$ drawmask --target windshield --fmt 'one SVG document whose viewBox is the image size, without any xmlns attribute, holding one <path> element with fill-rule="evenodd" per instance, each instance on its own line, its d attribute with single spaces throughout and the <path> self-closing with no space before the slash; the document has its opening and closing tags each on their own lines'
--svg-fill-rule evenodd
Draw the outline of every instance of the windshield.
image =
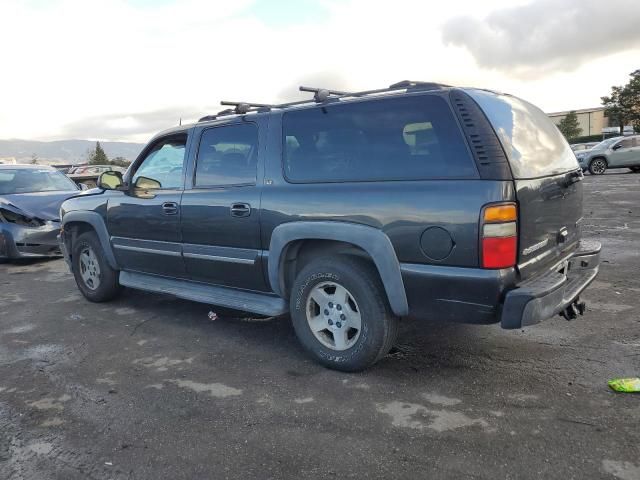
<svg viewBox="0 0 640 480">
<path fill-rule="evenodd" d="M 479 90 L 469 90 L 467 91 L 481 107 L 497 133 L 507 154 L 513 175 L 517 179 L 536 178 L 564 173 L 578 168 L 578 164 L 575 156 L 564 137 L 543 111 L 533 105 L 516 97 Z"/>
<path fill-rule="evenodd" d="M 79 190 L 75 183 L 63 174 L 57 171 L 46 169 L 37 169 L 24 168 L 20 169 L 0 169 L 0 195 L 56 191 L 64 191 Z"/>
<path fill-rule="evenodd" d="M 614 143 L 621 138 L 619 137 L 613 137 L 615 138 L 610 138 L 603 141 L 595 145 L 592 149 L 597 150 L 605 149 L 610 145 Z"/>
</svg>

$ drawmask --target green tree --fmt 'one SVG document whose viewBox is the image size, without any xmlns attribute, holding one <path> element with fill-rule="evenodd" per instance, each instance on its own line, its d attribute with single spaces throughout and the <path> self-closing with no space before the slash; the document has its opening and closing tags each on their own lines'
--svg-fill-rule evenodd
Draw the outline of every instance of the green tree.
<svg viewBox="0 0 640 480">
<path fill-rule="evenodd" d="M 623 86 L 615 86 L 611 87 L 611 94 L 608 96 L 601 97 L 602 104 L 605 108 L 605 115 L 610 119 L 610 123 L 619 127 L 621 136 L 626 125 L 633 125 L 635 131 L 640 131 L 640 69 L 629 74 L 631 78 L 627 84 Z"/>
<path fill-rule="evenodd" d="M 575 111 L 570 111 L 558 124 L 558 128 L 565 137 L 569 141 L 581 135 L 583 129 L 579 125 L 578 119 L 577 115 Z"/>
<path fill-rule="evenodd" d="M 109 165 L 109 160 L 104 150 L 98 141 L 94 150 L 90 150 L 88 153 L 88 163 L 92 165 Z"/>
<path fill-rule="evenodd" d="M 31 164 L 38 164 L 38 158 L 37 154 L 33 153 L 31 156 Z"/>
</svg>

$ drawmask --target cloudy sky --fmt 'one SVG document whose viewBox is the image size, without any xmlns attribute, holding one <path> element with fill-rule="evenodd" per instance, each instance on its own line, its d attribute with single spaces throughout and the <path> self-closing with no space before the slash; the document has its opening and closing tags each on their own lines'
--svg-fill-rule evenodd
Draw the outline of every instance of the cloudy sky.
<svg viewBox="0 0 640 480">
<path fill-rule="evenodd" d="M 526 98 L 547 111 L 595 107 L 611 85 L 626 83 L 628 74 L 640 67 L 640 0 L 459 0 L 452 2 L 413 0 L 0 0 L 0 138 L 51 139 L 74 138 L 145 141 L 156 131 L 219 110 L 219 100 L 242 100 L 268 103 L 298 98 L 297 86 L 301 84 L 347 90 L 377 88 L 406 78 L 501 90 Z"/>
</svg>

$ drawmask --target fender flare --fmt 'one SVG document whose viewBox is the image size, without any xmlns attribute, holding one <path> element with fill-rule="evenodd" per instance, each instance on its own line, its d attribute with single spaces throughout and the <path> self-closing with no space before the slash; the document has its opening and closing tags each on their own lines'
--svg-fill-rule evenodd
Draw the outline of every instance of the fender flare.
<svg viewBox="0 0 640 480">
<path fill-rule="evenodd" d="M 372 259 L 377 269 L 381 279 L 391 307 L 394 313 L 399 316 L 405 316 L 410 313 L 399 262 L 392 244 L 388 236 L 379 229 L 359 224 L 333 221 L 301 221 L 282 224 L 274 229 L 270 241 L 268 263 L 268 276 L 271 287 L 275 293 L 282 297 L 286 297 L 282 273 L 283 255 L 288 245 L 297 240 L 330 240 L 350 243 L 364 250 Z"/>
<path fill-rule="evenodd" d="M 119 269 L 110 242 L 110 238 L 104 221 L 101 215 L 95 212 L 87 211 L 72 211 L 67 213 L 63 216 L 62 223 L 62 227 L 69 223 L 75 222 L 80 223 L 86 223 L 92 226 L 97 235 L 105 254 L 107 261 L 112 268 Z"/>
</svg>

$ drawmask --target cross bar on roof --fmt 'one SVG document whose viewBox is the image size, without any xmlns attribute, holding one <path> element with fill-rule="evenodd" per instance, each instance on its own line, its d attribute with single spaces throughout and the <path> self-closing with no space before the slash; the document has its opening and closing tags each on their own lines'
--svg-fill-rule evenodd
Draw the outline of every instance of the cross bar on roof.
<svg viewBox="0 0 640 480">
<path fill-rule="evenodd" d="M 274 107 L 273 105 L 267 104 L 247 102 L 240 102 L 224 101 L 220 101 L 221 105 L 230 106 L 235 106 L 235 113 L 239 114 L 243 114 L 248 112 L 256 108 L 260 108 L 269 109 Z"/>
<path fill-rule="evenodd" d="M 315 102 L 320 103 L 328 100 L 331 95 L 338 96 L 342 96 L 349 95 L 349 93 L 344 91 L 332 90 L 321 88 L 308 87 L 304 86 L 300 86 L 299 90 L 303 92 L 311 92 L 315 94 L 313 98 Z"/>
<path fill-rule="evenodd" d="M 215 115 L 209 115 L 201 118 L 199 121 L 213 120 L 219 116 L 237 114 L 241 115 L 250 112 L 268 111 L 272 109 L 281 109 L 294 106 L 307 104 L 311 102 L 322 103 L 330 99 L 333 100 L 345 97 L 363 97 L 369 95 L 388 92 L 413 89 L 420 90 L 433 90 L 451 87 L 449 85 L 431 82 L 403 80 L 384 88 L 354 92 L 350 92 L 303 86 L 298 87 L 300 91 L 314 93 L 313 99 L 309 100 L 302 100 L 279 104 L 269 104 L 246 102 L 242 102 L 222 101 L 220 105 L 233 106 L 233 109 L 227 109 L 220 112 Z"/>
</svg>

